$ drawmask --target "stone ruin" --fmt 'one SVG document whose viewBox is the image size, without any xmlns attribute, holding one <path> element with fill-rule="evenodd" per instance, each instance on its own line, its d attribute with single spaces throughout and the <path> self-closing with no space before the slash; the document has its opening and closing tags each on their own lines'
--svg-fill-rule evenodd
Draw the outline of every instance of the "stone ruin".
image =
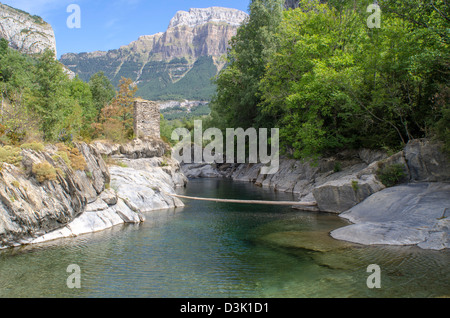
<svg viewBox="0 0 450 318">
<path fill-rule="evenodd" d="M 136 138 L 151 137 L 160 139 L 160 108 L 158 103 L 141 99 L 136 99 L 134 103 L 134 130 Z"/>
</svg>

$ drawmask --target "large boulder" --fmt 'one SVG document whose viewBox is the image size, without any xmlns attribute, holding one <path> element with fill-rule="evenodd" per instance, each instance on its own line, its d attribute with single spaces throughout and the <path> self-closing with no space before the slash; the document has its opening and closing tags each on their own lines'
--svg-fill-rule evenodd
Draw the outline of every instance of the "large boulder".
<svg viewBox="0 0 450 318">
<path fill-rule="evenodd" d="M 433 182 L 450 181 L 450 161 L 447 155 L 443 152 L 441 150 L 442 145 L 437 142 L 433 142 L 423 139 L 418 139 L 412 141 L 407 144 L 404 150 L 405 156 L 409 169 L 411 177 L 411 181 Z"/>
<path fill-rule="evenodd" d="M 371 196 L 361 203 L 339 215 L 354 224 L 332 231 L 331 236 L 336 239 L 368 245 L 380 244 L 389 245 L 417 245 L 422 248 L 439 250 L 450 247 L 450 183 L 417 183 L 415 184 L 407 184 L 385 189 Z"/>
<path fill-rule="evenodd" d="M 339 213 L 346 211 L 364 200 L 371 195 L 385 188 L 383 184 L 373 175 L 366 175 L 359 178 L 355 175 L 350 175 L 324 184 L 313 189 L 312 193 L 318 205 L 320 211 Z"/>
<path fill-rule="evenodd" d="M 129 223 L 140 223 L 146 220 L 145 212 L 157 210 L 184 206 L 182 201 L 169 195 L 174 193 L 174 189 L 185 185 L 186 179 L 180 171 L 179 164 L 169 158 L 154 157 L 145 159 L 122 159 L 122 166 L 109 166 L 110 187 L 101 192 L 96 200 L 86 205 L 85 210 L 64 227 L 22 243 L 33 244 L 56 239 L 75 236 L 104 230 L 120 224 Z"/>
<path fill-rule="evenodd" d="M 128 167 L 110 166 L 111 177 L 111 187 L 116 191 L 118 196 L 131 210 L 142 213 L 155 210 L 179 207 L 185 206 L 182 201 L 169 194 L 175 194 L 174 190 L 176 184 L 173 178 L 164 167 L 153 166 L 151 162 L 145 165 L 144 161 L 150 161 L 153 159 L 140 159 L 138 163 L 133 160 L 127 162 L 134 162 L 135 167 Z"/>
</svg>

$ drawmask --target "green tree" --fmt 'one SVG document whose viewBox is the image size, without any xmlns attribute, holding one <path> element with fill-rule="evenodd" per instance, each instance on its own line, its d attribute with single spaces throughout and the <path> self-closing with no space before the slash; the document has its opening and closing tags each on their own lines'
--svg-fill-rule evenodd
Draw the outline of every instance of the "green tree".
<svg viewBox="0 0 450 318">
<path fill-rule="evenodd" d="M 228 64 L 218 75 L 215 80 L 217 87 L 217 92 L 211 104 L 212 114 L 215 125 L 223 128 L 227 127 L 238 127 L 247 128 L 253 126 L 266 126 L 272 120 L 263 116 L 259 111 L 257 106 L 260 101 L 259 92 L 259 82 L 265 74 L 267 62 L 276 51 L 277 44 L 275 34 L 278 30 L 281 21 L 284 1 L 278 0 L 253 0 L 249 7 L 250 15 L 248 19 L 238 30 L 236 36 L 230 41 L 231 47 L 228 53 Z"/>
<path fill-rule="evenodd" d="M 89 134 L 92 123 L 96 121 L 98 115 L 96 106 L 93 100 L 92 93 L 89 84 L 84 82 L 77 76 L 70 82 L 69 86 L 70 94 L 69 93 L 70 98 L 75 99 L 80 109 L 75 109 L 73 113 L 79 113 L 79 120 L 81 120 L 79 127 L 80 129 L 77 134 Z"/>
<path fill-rule="evenodd" d="M 352 47 L 359 35 L 361 20 L 353 10 L 338 10 L 329 6 L 301 0 L 300 5 L 301 9 L 290 10 L 284 13 L 284 18 L 278 36 L 280 43 L 279 49 L 270 62 L 265 76 L 261 82 L 262 100 L 260 104 L 261 111 L 270 115 L 277 119 L 283 144 L 286 150 L 298 158 L 318 155 L 326 150 L 346 147 L 354 142 L 354 136 L 350 132 L 349 120 L 357 112 L 358 106 L 348 93 L 342 87 L 343 83 L 354 86 L 358 86 L 358 69 L 355 64 Z"/>
<path fill-rule="evenodd" d="M 378 29 L 368 29 L 366 23 L 367 14 L 364 7 L 359 7 L 350 1 L 335 1 L 334 6 L 307 1 L 300 1 L 300 9 L 285 12 L 278 36 L 280 45 L 270 61 L 265 75 L 260 84 L 262 94 L 261 111 L 274 117 L 281 128 L 282 145 L 296 157 L 316 156 L 341 149 L 365 147 L 378 148 L 386 146 L 397 148 L 415 138 L 428 137 L 433 130 L 441 132 L 439 136 L 445 136 L 445 94 L 442 89 L 448 86 L 449 48 L 436 29 L 424 27 L 390 12 L 382 14 L 382 27 Z"/>
<path fill-rule="evenodd" d="M 29 100 L 29 104 L 35 112 L 39 115 L 41 123 L 41 129 L 44 135 L 44 139 L 49 141 L 56 140 L 59 134 L 63 132 L 64 127 L 66 123 L 64 119 L 68 116 L 75 107 L 75 103 L 74 99 L 70 98 L 70 81 L 64 72 L 62 66 L 54 57 L 54 52 L 47 50 L 38 58 L 35 71 L 35 85 L 33 86 L 32 93 Z"/>
<path fill-rule="evenodd" d="M 96 118 L 98 122 L 100 113 L 103 108 L 110 103 L 112 99 L 116 96 L 116 91 L 109 79 L 105 76 L 103 72 L 98 72 L 91 77 L 89 81 L 89 85 L 93 101 L 96 111 Z"/>
<path fill-rule="evenodd" d="M 93 126 L 96 130 L 96 135 L 101 135 L 106 138 L 115 141 L 121 142 L 127 139 L 131 139 L 134 135 L 133 126 L 133 103 L 135 99 L 134 95 L 136 94 L 137 88 L 131 79 L 122 77 L 119 86 L 119 91 L 109 105 L 105 106 L 102 110 L 99 123 L 94 123 Z"/>
</svg>

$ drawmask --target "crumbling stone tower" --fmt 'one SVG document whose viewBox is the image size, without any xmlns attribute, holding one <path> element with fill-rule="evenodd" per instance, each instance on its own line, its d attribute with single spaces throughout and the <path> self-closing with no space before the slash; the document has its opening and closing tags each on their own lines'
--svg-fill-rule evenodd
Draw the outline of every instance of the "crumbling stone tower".
<svg viewBox="0 0 450 318">
<path fill-rule="evenodd" d="M 137 138 L 148 137 L 160 138 L 160 111 L 159 106 L 156 102 L 140 99 L 136 99 L 134 103 L 134 132 Z"/>
</svg>

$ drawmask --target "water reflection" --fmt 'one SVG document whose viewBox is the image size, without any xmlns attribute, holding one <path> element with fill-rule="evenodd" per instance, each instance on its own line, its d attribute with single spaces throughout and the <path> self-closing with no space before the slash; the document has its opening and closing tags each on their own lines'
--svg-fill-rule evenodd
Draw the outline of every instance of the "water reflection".
<svg viewBox="0 0 450 318">
<path fill-rule="evenodd" d="M 147 213 L 144 224 L 118 226 L 105 231 L 33 246 L 0 251 L 0 297 L 290 297 L 434 297 L 448 295 L 450 253 L 446 251 L 428 251 L 413 247 L 369 247 L 337 241 L 328 236 L 329 230 L 349 224 L 335 215 L 299 211 L 284 207 L 191 201 L 185 200 L 186 208 Z M 293 200 L 293 195 L 258 188 L 250 184 L 209 179 L 192 181 L 186 190 L 179 190 L 183 194 L 195 196 L 265 200 Z M 368 264 L 379 264 L 382 270 L 382 289 L 370 290 L 366 285 Z M 67 266 L 71 264 L 78 264 L 81 269 L 81 289 L 67 289 Z"/>
</svg>

